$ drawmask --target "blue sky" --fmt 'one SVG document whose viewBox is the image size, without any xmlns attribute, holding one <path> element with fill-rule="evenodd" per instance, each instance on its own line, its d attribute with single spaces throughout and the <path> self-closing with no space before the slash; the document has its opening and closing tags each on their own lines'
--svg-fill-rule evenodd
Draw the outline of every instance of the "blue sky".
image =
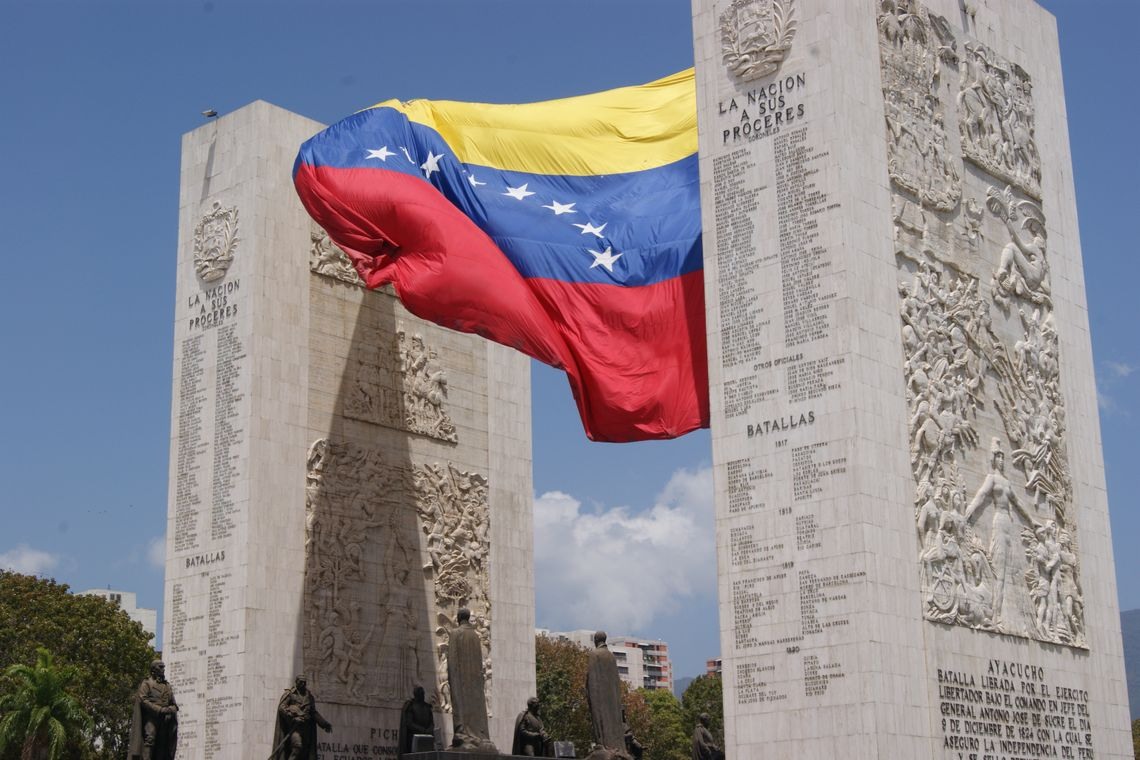
<svg viewBox="0 0 1140 760">
<path fill-rule="evenodd" d="M 0 192 L 0 225 L 7 284 L 1 289 L 0 456 L 7 477 L 0 493 L 0 564 L 48 574 L 77 588 L 110 586 L 137 592 L 143 606 L 162 607 L 161 538 L 165 528 L 180 137 L 201 124 L 205 107 L 226 113 L 258 98 L 327 123 L 382 99 L 424 97 L 496 102 L 541 100 L 647 81 L 691 65 L 690 11 L 686 0 L 542 2 L 310 2 L 9 0 L 4 4 L 5 41 L 0 50 L 0 142 L 6 149 Z M 709 437 L 704 431 L 674 441 L 628 445 L 592 444 L 585 440 L 562 374 L 534 365 L 534 485 L 539 499 L 538 624 L 555 628 L 597 627 L 669 640 L 680 676 L 697 674 L 718 651 L 712 547 Z M 1132 549 L 1138 523 L 1133 496 L 1140 488 L 1137 438 L 1140 301 L 1133 292 L 1140 275 L 1132 228 L 1137 202 L 1135 29 L 1140 28 L 1140 3 L 1073 1 L 1044 3 L 1059 19 L 1121 606 L 1140 608 L 1140 554 Z M 544 549 L 568 522 L 589 527 L 617 543 L 652 534 L 621 562 Z M 605 575 L 625 573 L 632 562 L 657 581 L 653 590 L 630 599 L 608 593 Z M 585 586 L 598 607 L 584 611 L 578 603 Z"/>
</svg>

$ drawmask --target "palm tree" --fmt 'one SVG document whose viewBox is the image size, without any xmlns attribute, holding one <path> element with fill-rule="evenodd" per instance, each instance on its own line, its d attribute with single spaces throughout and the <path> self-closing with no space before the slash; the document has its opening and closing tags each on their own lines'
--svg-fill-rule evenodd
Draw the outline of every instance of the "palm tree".
<svg viewBox="0 0 1140 760">
<path fill-rule="evenodd" d="M 21 746 L 20 760 L 59 760 L 63 755 L 64 747 L 69 737 L 80 736 L 91 729 L 92 721 L 68 688 L 77 675 L 74 668 L 54 665 L 52 653 L 39 647 L 35 666 L 19 664 L 11 665 L 4 674 L 17 685 L 14 690 L 0 697 L 0 757 L 12 746 Z"/>
</svg>

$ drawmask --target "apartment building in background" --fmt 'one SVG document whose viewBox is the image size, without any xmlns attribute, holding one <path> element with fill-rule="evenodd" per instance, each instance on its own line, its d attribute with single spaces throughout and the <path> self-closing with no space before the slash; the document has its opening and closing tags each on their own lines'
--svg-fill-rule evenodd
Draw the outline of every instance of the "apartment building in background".
<svg viewBox="0 0 1140 760">
<path fill-rule="evenodd" d="M 619 675 L 632 688 L 659 689 L 673 691 L 673 673 L 667 642 L 624 635 L 608 635 L 607 644 L 617 663 Z M 578 644 L 588 649 L 593 648 L 593 630 L 580 630 L 565 632 L 555 632 L 544 629 L 537 629 L 537 634 Z"/>
<path fill-rule="evenodd" d="M 77 595 L 83 595 L 98 596 L 118 604 L 121 609 L 133 620 L 139 623 L 148 632 L 154 637 L 156 633 L 157 610 L 137 607 L 137 597 L 135 593 L 125 591 L 113 590 L 109 589 L 90 589 L 85 591 L 77 592 Z"/>
</svg>

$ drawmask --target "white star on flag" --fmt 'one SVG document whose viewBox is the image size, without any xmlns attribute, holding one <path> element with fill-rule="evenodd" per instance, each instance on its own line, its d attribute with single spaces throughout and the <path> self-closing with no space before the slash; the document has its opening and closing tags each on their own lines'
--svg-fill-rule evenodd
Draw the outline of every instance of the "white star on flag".
<svg viewBox="0 0 1140 760">
<path fill-rule="evenodd" d="M 556 215 L 561 215 L 567 213 L 576 213 L 574 207 L 575 203 L 562 204 L 556 201 L 552 200 L 551 205 L 544 205 L 543 208 L 551 209 Z"/>
<path fill-rule="evenodd" d="M 479 181 L 475 178 L 473 174 L 469 174 L 468 179 L 469 183 L 474 187 L 483 186 L 481 185 L 486 185 L 486 182 Z"/>
<path fill-rule="evenodd" d="M 605 267 L 609 272 L 613 273 L 613 265 L 623 254 L 621 253 L 613 254 L 611 245 L 606 247 L 605 251 L 601 252 L 590 250 L 588 252 L 595 256 L 595 262 L 590 266 L 591 269 L 600 265 Z"/>
<path fill-rule="evenodd" d="M 581 224 L 573 223 L 573 226 L 577 227 L 581 230 L 581 234 L 593 234 L 599 238 L 603 237 L 602 232 L 608 223 L 604 223 L 600 226 L 596 227 L 591 223 Z"/>
<path fill-rule="evenodd" d="M 365 159 L 377 158 L 386 162 L 387 157 L 394 155 L 396 154 L 389 150 L 386 145 L 379 149 L 368 149 L 368 155 Z"/>
<path fill-rule="evenodd" d="M 506 192 L 502 194 L 505 195 L 510 196 L 518 200 L 522 200 L 527 197 L 536 194 L 527 190 L 528 183 L 524 183 L 523 185 L 517 188 L 508 186 Z"/>
<path fill-rule="evenodd" d="M 410 154 L 407 148 L 403 146 L 400 146 L 401 150 L 404 154 L 408 161 L 414 165 L 415 161 Z"/>
<path fill-rule="evenodd" d="M 426 162 L 419 167 L 425 171 L 425 178 L 430 179 L 431 173 L 440 171 L 438 164 L 445 154 L 436 155 L 430 149 Z"/>
</svg>

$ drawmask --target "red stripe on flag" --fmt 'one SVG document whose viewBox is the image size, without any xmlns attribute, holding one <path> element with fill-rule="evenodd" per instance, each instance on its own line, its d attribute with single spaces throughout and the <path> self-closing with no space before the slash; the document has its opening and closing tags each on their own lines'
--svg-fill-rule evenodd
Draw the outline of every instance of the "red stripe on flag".
<svg viewBox="0 0 1140 760">
<path fill-rule="evenodd" d="M 588 435 L 592 440 L 621 441 L 674 437 L 708 424 L 708 392 L 704 326 L 703 272 L 698 271 L 652 285 L 633 288 L 523 278 L 492 240 L 433 187 L 420 179 L 389 170 L 316 167 L 301 163 L 293 177 L 299 196 L 310 214 L 348 254 L 370 289 L 391 282 L 405 307 L 416 316 L 456 330 L 481 335 L 566 371 Z"/>
<path fill-rule="evenodd" d="M 565 322 L 564 337 L 574 350 L 581 372 L 582 393 L 571 384 L 589 438 L 601 441 L 621 441 L 672 438 L 709 425 L 708 375 L 704 321 L 705 308 L 702 270 L 651 285 L 631 288 L 609 285 L 567 283 L 554 280 L 528 280 L 531 287 L 553 312 L 560 312 Z"/>
<path fill-rule="evenodd" d="M 370 289 L 392 282 L 402 302 L 412 313 L 446 327 L 486 336 L 558 368 L 565 368 L 569 357 L 565 344 L 522 277 L 492 240 L 429 184 L 414 177 L 381 169 L 340 169 L 299 165 L 294 179 L 299 196 L 311 215 L 348 254 Z"/>
</svg>

